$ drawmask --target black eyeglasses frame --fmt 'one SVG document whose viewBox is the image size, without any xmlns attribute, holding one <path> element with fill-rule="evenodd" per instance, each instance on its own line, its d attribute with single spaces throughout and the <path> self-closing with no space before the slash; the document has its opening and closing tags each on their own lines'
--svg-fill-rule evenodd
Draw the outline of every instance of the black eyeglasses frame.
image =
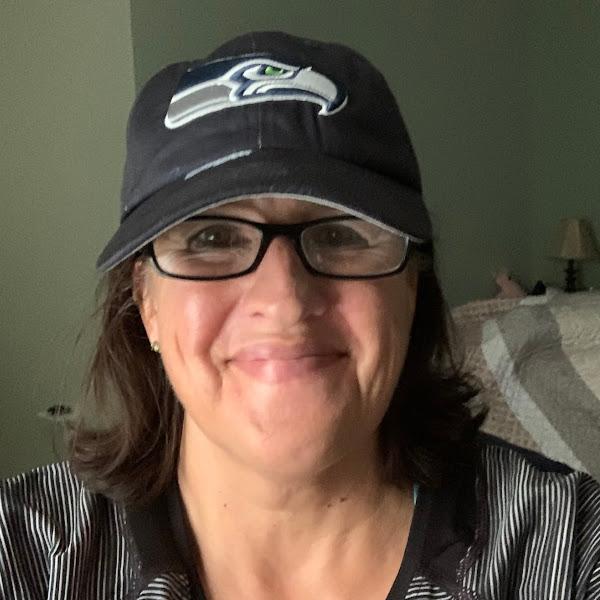
<svg viewBox="0 0 600 600">
<path fill-rule="evenodd" d="M 185 221 L 216 220 L 224 220 L 237 222 L 252 226 L 261 231 L 262 237 L 256 258 L 248 268 L 238 273 L 221 276 L 184 276 L 165 271 L 158 262 L 154 249 L 154 239 L 139 254 L 149 256 L 157 270 L 163 275 L 168 277 L 185 280 L 200 281 L 209 281 L 231 279 L 246 275 L 256 270 L 260 264 L 272 240 L 278 236 L 284 236 L 292 241 L 296 252 L 307 271 L 315 276 L 337 279 L 353 280 L 372 279 L 391 276 L 401 273 L 405 268 L 416 243 L 408 234 L 397 233 L 406 239 L 406 250 L 404 258 L 400 265 L 394 270 L 379 274 L 361 275 L 336 275 L 322 272 L 314 268 L 308 261 L 302 248 L 301 235 L 306 228 L 326 222 L 350 220 L 361 220 L 357 217 L 351 216 L 333 216 L 303 222 L 287 224 L 262 223 L 241 218 L 221 215 L 194 215 Z"/>
</svg>

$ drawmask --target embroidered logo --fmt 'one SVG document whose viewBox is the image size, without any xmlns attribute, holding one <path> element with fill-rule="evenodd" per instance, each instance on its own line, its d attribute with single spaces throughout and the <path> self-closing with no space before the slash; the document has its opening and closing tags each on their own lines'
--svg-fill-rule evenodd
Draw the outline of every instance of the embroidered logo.
<svg viewBox="0 0 600 600">
<path fill-rule="evenodd" d="M 327 77 L 307 67 L 292 66 L 266 57 L 228 59 L 206 64 L 189 70 L 183 75 L 171 100 L 164 122 L 167 128 L 175 129 L 203 116 L 226 109 L 254 103 L 284 100 L 295 100 L 315 103 L 321 106 L 319 115 L 328 116 L 337 112 L 345 106 L 347 101 L 347 93 L 340 86 Z"/>
</svg>

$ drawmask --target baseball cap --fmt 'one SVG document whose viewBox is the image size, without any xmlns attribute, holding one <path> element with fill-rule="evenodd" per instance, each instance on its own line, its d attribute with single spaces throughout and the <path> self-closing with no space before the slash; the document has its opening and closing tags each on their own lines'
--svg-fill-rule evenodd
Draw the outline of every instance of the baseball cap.
<svg viewBox="0 0 600 600">
<path fill-rule="evenodd" d="M 403 118 L 383 76 L 367 59 L 344 45 L 300 38 L 281 32 L 251 32 L 227 42 L 204 59 L 174 63 L 155 74 L 139 92 L 128 118 L 126 157 L 121 194 L 121 224 L 100 255 L 95 266 L 104 273 L 132 255 L 169 228 L 203 210 L 244 197 L 264 194 L 289 196 L 330 206 L 404 233 L 417 242 L 431 239 L 431 221 L 423 200 L 419 168 Z"/>
</svg>

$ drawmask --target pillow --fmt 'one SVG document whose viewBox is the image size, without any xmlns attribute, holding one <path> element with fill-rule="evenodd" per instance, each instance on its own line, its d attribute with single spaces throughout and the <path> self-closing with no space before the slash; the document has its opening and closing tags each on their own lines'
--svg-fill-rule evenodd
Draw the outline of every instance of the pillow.
<svg viewBox="0 0 600 600">
<path fill-rule="evenodd" d="M 477 300 L 452 309 L 451 314 L 453 321 L 452 344 L 455 356 L 463 365 L 463 370 L 476 378 L 481 390 L 477 398 L 485 403 L 489 408 L 489 412 L 483 425 L 482 430 L 520 446 L 540 452 L 539 446 L 508 405 L 499 387 L 493 374 L 488 367 L 482 348 L 482 326 L 487 320 L 496 318 L 520 305 L 521 299 L 495 299 Z"/>
</svg>

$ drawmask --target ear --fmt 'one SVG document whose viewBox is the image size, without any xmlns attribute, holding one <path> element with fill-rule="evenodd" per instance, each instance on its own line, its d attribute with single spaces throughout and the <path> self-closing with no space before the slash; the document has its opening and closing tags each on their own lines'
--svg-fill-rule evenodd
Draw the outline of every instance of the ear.
<svg viewBox="0 0 600 600">
<path fill-rule="evenodd" d="M 137 261 L 134 265 L 132 277 L 133 293 L 133 298 L 138 307 L 140 314 L 149 342 L 158 341 L 159 337 L 158 320 L 157 316 L 158 312 L 156 298 L 156 291 L 152 281 L 152 276 L 145 261 Z"/>
</svg>

